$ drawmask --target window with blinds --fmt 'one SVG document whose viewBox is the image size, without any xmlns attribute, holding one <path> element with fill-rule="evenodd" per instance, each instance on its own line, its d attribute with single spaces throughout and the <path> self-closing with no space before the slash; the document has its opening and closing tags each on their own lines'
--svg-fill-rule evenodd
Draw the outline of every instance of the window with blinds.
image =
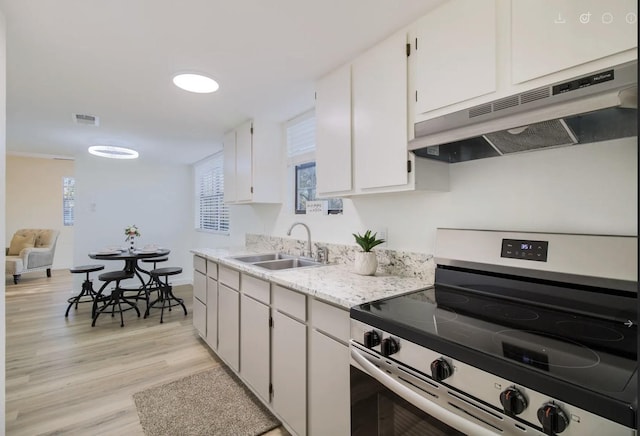
<svg viewBox="0 0 640 436">
<path fill-rule="evenodd" d="M 228 207 L 224 202 L 223 152 L 220 152 L 205 160 L 195 164 L 196 215 L 196 229 L 206 231 L 223 234 L 229 234 L 229 212 Z"/>
<path fill-rule="evenodd" d="M 295 214 L 306 214 L 306 202 L 316 200 L 316 166 L 315 162 L 316 136 L 316 122 L 314 110 L 298 116 L 286 123 L 287 152 L 288 164 L 295 167 L 294 176 Z M 322 200 L 328 200 L 328 213 L 333 214 L 342 213 L 343 208 L 342 199 L 331 198 Z"/>
<path fill-rule="evenodd" d="M 63 226 L 74 226 L 74 214 L 75 192 L 75 179 L 71 177 L 63 177 Z"/>
</svg>

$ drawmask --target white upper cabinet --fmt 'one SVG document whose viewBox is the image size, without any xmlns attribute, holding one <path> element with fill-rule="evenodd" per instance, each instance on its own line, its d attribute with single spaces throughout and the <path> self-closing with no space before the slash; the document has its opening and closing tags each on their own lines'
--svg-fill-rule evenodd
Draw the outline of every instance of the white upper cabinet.
<svg viewBox="0 0 640 436">
<path fill-rule="evenodd" d="M 224 198 L 226 203 L 281 203 L 280 185 L 282 166 L 282 147 L 283 141 L 281 125 L 275 123 L 253 120 L 245 123 L 224 135 Z"/>
<path fill-rule="evenodd" d="M 617 0 L 613 1 L 593 0 L 513 0 L 511 4 L 511 47 L 512 83 L 516 84 L 620 53 L 637 47 L 637 0 Z M 636 52 L 631 54 L 629 59 L 638 57 Z"/>
<path fill-rule="evenodd" d="M 434 10 L 415 23 L 415 37 L 412 42 L 414 59 L 415 113 L 421 114 L 496 91 L 496 0 L 451 0 Z"/>
<path fill-rule="evenodd" d="M 236 202 L 250 201 L 252 197 L 253 182 L 252 175 L 252 136 L 253 122 L 247 122 L 236 129 L 236 175 L 235 179 L 236 191 Z"/>
<path fill-rule="evenodd" d="M 351 128 L 351 65 L 347 64 L 320 79 L 316 84 L 316 102 L 315 106 L 316 120 L 316 165 L 317 191 L 320 196 L 331 194 L 351 191 L 353 187 L 352 180 L 352 151 Z"/>
<path fill-rule="evenodd" d="M 407 107 L 407 55 L 406 51 L 407 39 L 406 32 L 402 31 L 395 34 L 355 59 L 352 65 L 353 147 L 355 158 L 354 170 L 358 188 L 362 190 L 408 184 L 407 153 L 408 132 Z"/>
<path fill-rule="evenodd" d="M 223 164 L 224 186 L 224 202 L 234 202 L 237 200 L 236 187 L 236 130 L 233 130 L 226 133 L 223 140 Z"/>
<path fill-rule="evenodd" d="M 317 124 L 316 163 L 318 193 L 323 196 L 352 196 L 365 194 L 420 190 L 448 190 L 448 168 L 445 163 L 423 159 L 416 159 L 407 149 L 409 126 L 407 97 L 408 85 L 407 32 L 402 30 L 367 51 L 350 63 L 321 78 L 317 84 L 316 114 Z"/>
</svg>

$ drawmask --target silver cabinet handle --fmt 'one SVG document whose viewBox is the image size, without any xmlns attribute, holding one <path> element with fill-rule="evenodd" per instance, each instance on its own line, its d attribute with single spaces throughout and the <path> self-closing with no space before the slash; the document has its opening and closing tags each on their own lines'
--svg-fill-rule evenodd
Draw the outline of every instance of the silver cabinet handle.
<svg viewBox="0 0 640 436">
<path fill-rule="evenodd" d="M 476 436 L 495 436 L 498 434 L 459 416 L 432 402 L 406 387 L 378 368 L 368 360 L 355 348 L 351 345 L 350 350 L 352 358 L 371 376 L 393 392 L 438 420 L 457 429 L 462 432 Z"/>
</svg>

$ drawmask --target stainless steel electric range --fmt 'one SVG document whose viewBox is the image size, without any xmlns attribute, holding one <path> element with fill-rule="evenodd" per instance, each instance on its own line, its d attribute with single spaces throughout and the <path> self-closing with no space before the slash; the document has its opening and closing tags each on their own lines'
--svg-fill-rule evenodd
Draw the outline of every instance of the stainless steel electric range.
<svg viewBox="0 0 640 436">
<path fill-rule="evenodd" d="M 351 403 L 352 435 L 498 435 L 636 435 L 637 403 L 637 237 L 437 229 L 435 287 L 361 305 L 351 309 Z"/>
</svg>

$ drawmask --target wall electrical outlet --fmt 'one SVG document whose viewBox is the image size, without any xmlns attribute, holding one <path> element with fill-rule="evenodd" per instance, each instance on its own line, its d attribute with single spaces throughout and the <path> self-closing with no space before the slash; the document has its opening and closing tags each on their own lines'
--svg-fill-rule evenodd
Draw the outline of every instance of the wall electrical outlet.
<svg viewBox="0 0 640 436">
<path fill-rule="evenodd" d="M 383 228 L 379 228 L 375 231 L 377 239 L 384 239 L 385 241 L 385 243 L 379 245 L 384 246 L 388 243 L 388 235 L 387 228 L 385 227 Z"/>
</svg>

